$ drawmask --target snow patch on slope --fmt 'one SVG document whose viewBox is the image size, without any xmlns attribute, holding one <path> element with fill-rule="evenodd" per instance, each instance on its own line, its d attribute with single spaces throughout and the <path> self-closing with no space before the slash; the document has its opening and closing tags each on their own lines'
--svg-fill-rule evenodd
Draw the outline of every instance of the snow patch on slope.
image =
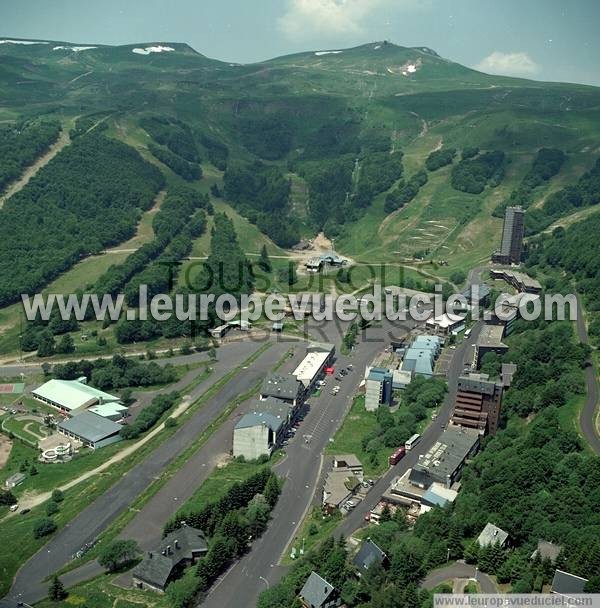
<svg viewBox="0 0 600 608">
<path fill-rule="evenodd" d="M 148 55 L 152 53 L 156 53 L 167 52 L 175 51 L 175 49 L 171 47 L 158 45 L 159 46 L 153 46 L 142 48 L 136 48 L 132 49 L 133 53 L 141 55 Z"/>
<path fill-rule="evenodd" d="M 54 48 L 53 46 L 53 51 L 62 50 L 67 50 L 75 52 L 78 52 L 98 48 L 95 46 L 55 46 Z"/>
<path fill-rule="evenodd" d="M 0 44 L 10 44 L 31 45 L 41 44 L 45 45 L 50 43 L 47 42 L 41 41 L 34 41 L 14 40 L 0 40 Z"/>
</svg>

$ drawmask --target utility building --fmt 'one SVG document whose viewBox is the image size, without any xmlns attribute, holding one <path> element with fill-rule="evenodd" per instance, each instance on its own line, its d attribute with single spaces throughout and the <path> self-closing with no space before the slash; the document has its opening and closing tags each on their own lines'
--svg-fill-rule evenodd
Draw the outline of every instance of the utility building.
<svg viewBox="0 0 600 608">
<path fill-rule="evenodd" d="M 524 216 L 525 212 L 522 208 L 518 207 L 507 207 L 505 213 L 500 250 L 495 253 L 492 258 L 492 261 L 503 264 L 517 264 L 521 263 L 524 229 Z"/>
<path fill-rule="evenodd" d="M 253 411 L 242 416 L 234 428 L 233 441 L 233 455 L 237 457 L 242 456 L 248 460 L 255 460 L 263 455 L 269 456 L 282 442 L 292 419 L 293 406 L 278 399 L 268 397 L 267 401 L 255 401 Z"/>
</svg>

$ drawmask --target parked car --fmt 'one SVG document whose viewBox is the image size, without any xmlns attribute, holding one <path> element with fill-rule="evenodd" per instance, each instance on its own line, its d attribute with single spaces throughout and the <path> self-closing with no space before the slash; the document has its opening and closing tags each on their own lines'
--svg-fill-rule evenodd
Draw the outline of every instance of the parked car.
<svg viewBox="0 0 600 608">
<path fill-rule="evenodd" d="M 14 504 L 10 506 L 9 509 L 10 512 L 14 512 L 17 511 L 18 507 L 18 504 Z"/>
<path fill-rule="evenodd" d="M 24 515 L 30 512 L 30 509 L 28 508 L 26 508 L 20 511 L 21 516 L 22 515 Z"/>
</svg>

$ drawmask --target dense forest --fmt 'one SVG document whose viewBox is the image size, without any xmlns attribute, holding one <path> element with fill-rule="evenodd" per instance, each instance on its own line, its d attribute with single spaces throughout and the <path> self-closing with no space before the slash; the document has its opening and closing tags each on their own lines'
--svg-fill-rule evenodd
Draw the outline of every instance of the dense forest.
<svg viewBox="0 0 600 608">
<path fill-rule="evenodd" d="M 258 608 L 287 608 L 295 605 L 297 594 L 313 569 L 341 591 L 343 602 L 351 608 L 410 608 L 429 604 L 431 596 L 418 585 L 427 572 L 446 563 L 448 557 L 476 564 L 481 571 L 496 575 L 498 583 L 509 584 L 513 593 L 539 591 L 552 580 L 554 568 L 549 562 L 530 558 L 540 538 L 556 543 L 563 547 L 557 566 L 590 580 L 589 591 L 600 589 L 600 517 L 596 505 L 600 499 L 600 457 L 587 455 L 575 430 L 566 429 L 560 421 L 559 408 L 582 388 L 582 366 L 588 351 L 575 343 L 571 324 L 558 322 L 538 322 L 532 327 L 520 323 L 509 340 L 510 348 L 504 359 L 519 364 L 513 384 L 506 395 L 502 428 L 497 435 L 486 439 L 482 451 L 464 470 L 461 490 L 453 506 L 433 509 L 419 518 L 411 529 L 402 510 L 383 513 L 381 525 L 369 527 L 369 536 L 389 557 L 389 567 L 372 566 L 364 576 L 358 577 L 343 537 L 338 543 L 331 536 L 295 563 L 281 583 L 260 595 Z M 510 543 L 507 549 L 494 545 L 482 550 L 474 541 L 489 521 L 508 532 Z M 564 381 L 565 389 L 561 399 L 549 398 L 552 391 L 542 397 L 545 387 Z M 422 399 L 426 381 L 421 381 L 413 397 Z"/>
<path fill-rule="evenodd" d="M 358 184 L 353 202 L 354 206 L 361 209 L 367 207 L 372 203 L 375 196 L 391 187 L 397 180 L 401 178 L 403 171 L 402 161 L 403 153 L 400 151 L 396 151 L 390 154 L 389 149 L 381 152 L 372 152 L 365 156 L 359 163 Z"/>
<path fill-rule="evenodd" d="M 166 249 L 164 258 L 159 259 L 143 271 L 144 279 L 148 280 L 149 294 L 154 293 L 159 286 L 163 293 L 171 292 L 183 295 L 209 293 L 216 296 L 227 293 L 238 296 L 243 293 L 250 293 L 253 288 L 254 278 L 251 265 L 241 249 L 231 220 L 224 214 L 217 213 L 214 217 L 214 226 L 212 230 L 211 247 L 208 258 L 197 273 L 186 277 L 185 285 L 172 290 L 171 282 L 175 281 L 179 268 L 172 246 Z M 143 342 L 161 336 L 171 338 L 184 336 L 192 337 L 198 334 L 205 335 L 210 328 L 222 323 L 215 314 L 214 305 L 208 309 L 208 320 L 180 321 L 173 315 L 168 321 L 158 321 L 153 319 L 129 321 L 123 319 L 118 322 L 115 328 L 115 335 L 119 343 Z M 183 242 L 187 246 L 191 245 L 189 226 L 181 233 L 185 240 L 175 239 L 172 244 Z M 133 283 L 138 284 L 139 276 L 128 286 L 131 298 L 135 298 L 138 290 L 132 288 Z"/>
<path fill-rule="evenodd" d="M 193 134 L 188 125 L 176 119 L 162 116 L 143 117 L 140 121 L 141 127 L 159 144 L 167 147 L 173 154 L 178 156 L 191 163 L 198 163 L 200 159 L 196 142 Z"/>
<path fill-rule="evenodd" d="M 596 212 L 584 221 L 578 222 L 566 228 L 558 227 L 552 232 L 552 236 L 539 237 L 529 243 L 526 264 L 529 269 L 549 275 L 543 279 L 548 289 L 559 290 L 565 293 L 571 293 L 574 287 L 582 296 L 589 318 L 589 334 L 595 346 L 600 345 L 600 261 L 598 257 L 598 234 L 600 234 L 600 213 Z"/>
<path fill-rule="evenodd" d="M 226 169 L 229 156 L 229 148 L 224 143 L 213 137 L 203 134 L 199 134 L 198 138 L 202 146 L 206 149 L 209 161 L 218 169 L 222 171 Z"/>
<path fill-rule="evenodd" d="M 24 122 L 14 125 L 0 125 L 0 193 L 13 181 L 20 177 L 24 169 L 31 164 L 46 151 L 57 139 L 62 128 L 59 121 L 38 121 Z"/>
<path fill-rule="evenodd" d="M 565 153 L 560 150 L 551 148 L 543 148 L 538 151 L 530 169 L 524 177 L 519 185 L 511 194 L 509 198 L 494 209 L 493 215 L 497 217 L 504 217 L 504 213 L 507 206 L 520 206 L 526 209 L 533 201 L 533 193 L 536 188 L 553 177 L 558 174 L 566 159 Z"/>
<path fill-rule="evenodd" d="M 430 153 L 425 161 L 425 165 L 428 171 L 435 171 L 440 168 L 451 164 L 456 154 L 456 148 L 441 148 Z"/>
<path fill-rule="evenodd" d="M 401 208 L 416 197 L 421 187 L 427 183 L 428 179 L 427 172 L 422 169 L 409 178 L 407 181 L 401 180 L 397 187 L 386 196 L 384 206 L 385 213 L 391 213 L 397 209 Z"/>
<path fill-rule="evenodd" d="M 21 293 L 33 293 L 82 258 L 132 237 L 143 210 L 149 209 L 157 193 L 163 185 L 165 179 L 157 168 L 143 160 L 137 151 L 123 143 L 93 133 L 77 139 L 35 175 L 23 189 L 8 200 L 0 212 L 0 222 L 3 227 L 3 238 L 0 244 L 0 269 L 3 279 L 0 289 L 0 305 L 5 305 L 18 299 Z"/>
<path fill-rule="evenodd" d="M 224 174 L 224 192 L 226 197 L 236 208 L 240 213 L 267 235 L 277 244 L 283 247 L 290 247 L 299 241 L 300 235 L 298 223 L 291 214 L 290 207 L 290 182 L 278 167 L 267 165 L 259 160 L 251 163 L 242 163 L 230 164 Z"/>
<path fill-rule="evenodd" d="M 74 380 L 84 376 L 90 380 L 90 384 L 104 391 L 129 387 L 136 387 L 170 383 L 176 380 L 177 376 L 174 366 L 168 364 L 162 367 L 153 361 L 147 363 L 131 358 L 127 358 L 116 354 L 112 359 L 82 360 L 78 362 L 74 361 L 55 365 L 52 369 L 53 376 L 59 379 Z"/>
<path fill-rule="evenodd" d="M 310 195 L 309 208 L 310 217 L 316 229 L 320 230 L 324 228 L 327 234 L 333 232 L 327 228 L 333 225 L 341 224 L 345 222 L 346 200 L 352 188 L 352 178 L 354 163 L 354 158 L 350 156 L 345 156 L 336 159 L 326 160 L 319 162 L 306 163 L 298 170 L 300 175 L 307 181 Z"/>
<path fill-rule="evenodd" d="M 464 192 L 475 194 L 481 193 L 487 185 L 494 187 L 500 183 L 504 176 L 504 169 L 505 157 L 504 152 L 497 150 L 478 154 L 470 158 L 464 158 L 457 164 L 453 166 L 451 174 L 451 184 L 454 189 Z"/>
<path fill-rule="evenodd" d="M 534 234 L 544 229 L 561 217 L 582 208 L 598 204 L 600 200 L 600 157 L 591 169 L 580 177 L 576 184 L 570 185 L 548 196 L 540 208 L 532 209 L 526 214 L 525 229 L 527 235 Z"/>
<path fill-rule="evenodd" d="M 150 143 L 148 148 L 152 155 L 178 175 L 187 181 L 194 181 L 202 178 L 202 168 L 196 163 L 189 162 L 167 149 L 157 145 Z"/>
</svg>

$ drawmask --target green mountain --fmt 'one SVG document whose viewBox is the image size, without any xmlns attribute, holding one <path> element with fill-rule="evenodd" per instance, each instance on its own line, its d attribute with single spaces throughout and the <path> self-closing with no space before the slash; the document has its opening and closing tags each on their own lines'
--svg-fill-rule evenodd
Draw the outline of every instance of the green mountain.
<svg viewBox="0 0 600 608">
<path fill-rule="evenodd" d="M 186 158 L 172 141 L 183 139 L 197 149 L 204 176 L 198 186 L 206 191 L 213 183 L 223 190 L 223 169 L 226 202 L 280 246 L 287 247 L 302 236 L 311 236 L 324 229 L 343 253 L 364 261 L 389 262 L 448 261 L 439 271 L 442 275 L 485 259 L 496 246 L 501 224 L 501 209 L 516 191 L 535 219 L 529 232 L 541 231 L 561 216 L 577 210 L 577 205 L 549 211 L 542 209 L 548 195 L 576 182 L 593 167 L 599 152 L 600 89 L 589 86 L 542 82 L 488 75 L 452 62 L 426 47 L 404 47 L 380 41 L 348 49 L 328 49 L 295 54 L 243 66 L 209 59 L 185 44 L 152 42 L 118 46 L 4 39 L 0 45 L 0 121 L 20 121 L 49 116 L 71 125 L 75 119 L 102 120 L 109 136 L 123 140 L 159 165 L 170 180 L 175 178 L 168 166 L 189 177 L 199 172 L 181 161 L 196 163 L 195 154 Z M 532 167 L 541 148 L 557 149 L 565 155 L 555 172 L 530 188 Z M 450 162 L 432 170 L 425 169 L 428 155 L 441 149 Z M 250 250 L 261 241 L 254 235 L 245 247 Z M 282 178 L 291 179 L 291 188 L 282 187 Z M 464 150 L 475 158 L 460 161 Z M 587 196 L 585 206 L 597 201 Z M 154 158 L 147 150 L 154 145 Z"/>
</svg>

